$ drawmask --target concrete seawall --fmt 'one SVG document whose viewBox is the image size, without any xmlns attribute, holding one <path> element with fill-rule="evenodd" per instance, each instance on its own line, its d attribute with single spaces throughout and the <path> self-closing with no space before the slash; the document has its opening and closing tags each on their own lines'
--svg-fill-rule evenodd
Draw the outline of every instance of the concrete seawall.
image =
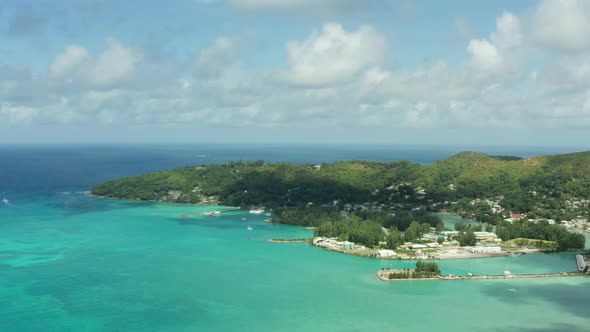
<svg viewBox="0 0 590 332">
<path fill-rule="evenodd" d="M 390 281 L 394 282 L 399 281 L 416 281 L 439 280 L 472 280 L 495 279 L 514 279 L 537 278 L 544 278 L 567 277 L 584 276 L 584 273 L 576 272 L 551 273 L 541 274 L 531 274 L 497 275 L 490 275 L 468 276 L 442 276 L 435 278 L 427 278 L 405 279 L 388 279 L 389 270 L 379 270 L 376 274 L 379 279 L 383 281 L 389 282 Z"/>
</svg>

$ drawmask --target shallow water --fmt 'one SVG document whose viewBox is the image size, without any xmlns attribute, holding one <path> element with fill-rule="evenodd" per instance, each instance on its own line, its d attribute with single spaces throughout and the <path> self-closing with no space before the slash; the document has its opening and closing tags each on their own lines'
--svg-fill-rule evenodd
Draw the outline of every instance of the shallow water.
<svg viewBox="0 0 590 332">
<path fill-rule="evenodd" d="M 376 279 L 375 272 L 382 267 L 412 267 L 414 262 L 372 260 L 330 252 L 304 244 L 275 244 L 266 242 L 271 238 L 298 238 L 312 235 L 305 228 L 264 223 L 264 216 L 255 216 L 239 212 L 228 212 L 219 217 L 206 217 L 198 213 L 219 208 L 149 203 L 126 202 L 92 198 L 80 193 L 57 193 L 49 196 L 12 201 L 12 206 L 0 206 L 0 331 L 368 331 L 378 329 L 390 331 L 422 331 L 428 329 L 443 331 L 534 331 L 538 329 L 586 331 L 589 324 L 585 304 L 590 296 L 590 278 L 575 278 L 386 283 Z M 440 262 L 444 273 L 461 274 L 471 273 L 498 274 L 506 270 L 516 273 L 558 272 L 575 270 L 573 254 L 541 254 L 507 258 L 498 258 Z"/>
<path fill-rule="evenodd" d="M 128 202 L 91 198 L 81 192 L 100 182 L 113 178 L 190 164 L 259 159 L 309 162 L 354 159 L 386 160 L 407 159 L 423 163 L 433 162 L 465 148 L 415 147 L 231 147 L 201 146 L 122 146 L 0 147 L 0 194 L 7 193 L 11 205 L 0 204 L 0 331 L 61 331 L 421 331 L 588 331 L 589 322 L 587 305 L 590 294 L 590 278 L 569 278 L 386 283 L 378 280 L 374 273 L 381 268 L 413 267 L 414 262 L 372 260 L 330 252 L 304 244 L 275 244 L 266 242 L 271 238 L 301 238 L 313 234 L 304 228 L 264 223 L 265 218 L 233 211 L 218 217 L 205 217 L 198 213 L 215 208 L 166 204 Z M 541 254 L 516 257 L 440 262 L 443 272 L 455 274 L 497 274 L 507 270 L 518 273 L 571 271 L 575 269 L 573 254 Z M 507 151 L 500 154 L 537 154 L 528 148 L 525 152 Z"/>
</svg>

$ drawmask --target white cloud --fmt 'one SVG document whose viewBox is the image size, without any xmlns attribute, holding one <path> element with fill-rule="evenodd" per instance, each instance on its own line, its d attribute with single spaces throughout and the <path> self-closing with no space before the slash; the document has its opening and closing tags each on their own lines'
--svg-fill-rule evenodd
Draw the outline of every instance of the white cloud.
<svg viewBox="0 0 590 332">
<path fill-rule="evenodd" d="M 287 43 L 288 62 L 290 67 L 280 75 L 294 85 L 309 86 L 322 86 L 341 83 L 348 81 L 372 64 L 378 64 L 383 58 L 387 50 L 385 38 L 371 26 L 363 26 L 355 31 L 348 32 L 339 24 L 332 23 L 324 25 L 320 33 L 314 32 L 305 40 L 300 42 L 294 41 Z"/>
<path fill-rule="evenodd" d="M 347 29 L 336 23 L 327 24 L 300 40 L 287 43 L 286 66 L 281 70 L 250 68 L 239 57 L 243 52 L 235 37 L 221 36 L 189 58 L 155 60 L 143 57 L 140 52 L 111 39 L 105 50 L 92 54 L 81 46 L 73 45 L 57 56 L 47 74 L 32 75 L 29 71 L 0 68 L 0 95 L 4 103 L 0 111 L 0 123 L 26 124 L 34 121 L 68 123 L 136 123 L 174 126 L 178 124 L 199 127 L 213 126 L 303 128 L 355 128 L 359 126 L 382 128 L 444 127 L 449 128 L 488 128 L 525 127 L 533 124 L 543 127 L 577 125 L 590 122 L 590 54 L 586 52 L 565 53 L 554 49 L 533 47 L 535 39 L 528 17 L 503 12 L 497 19 L 495 32 L 471 39 L 463 51 L 468 58 L 464 63 L 450 64 L 443 59 L 424 62 L 416 67 L 391 67 L 385 60 L 388 49 L 385 37 L 372 26 Z"/>
<path fill-rule="evenodd" d="M 129 48 L 114 39 L 109 39 L 108 42 L 109 47 L 99 55 L 97 59 L 88 67 L 86 77 L 91 84 L 102 86 L 106 86 L 115 84 L 129 80 L 134 76 L 136 67 L 143 57 L 139 51 Z"/>
<path fill-rule="evenodd" d="M 9 123 L 13 124 L 22 125 L 27 125 L 31 124 L 34 118 L 39 111 L 37 109 L 30 107 L 18 105 L 13 105 L 6 103 L 0 104 L 0 116 L 6 117 Z"/>
<path fill-rule="evenodd" d="M 201 50 L 193 62 L 193 70 L 196 75 L 208 77 L 218 75 L 228 66 L 232 64 L 235 60 L 233 41 L 227 37 L 222 36 L 217 38 L 212 45 Z"/>
<path fill-rule="evenodd" d="M 555 48 L 565 50 L 579 50 L 584 49 L 590 46 L 590 1 L 584 0 L 543 0 L 533 13 L 533 33 L 538 43 L 545 47 L 552 49 Z"/>
<path fill-rule="evenodd" d="M 469 42 L 467 49 L 471 56 L 471 63 L 477 68 L 482 70 L 491 72 L 499 70 L 503 64 L 503 60 L 502 56 L 495 45 L 484 39 L 480 40 L 474 39 Z"/>
<path fill-rule="evenodd" d="M 53 76 L 58 77 L 62 77 L 66 75 L 70 74 L 86 61 L 89 59 L 89 55 L 86 49 L 80 46 L 76 45 L 68 46 L 64 52 L 58 55 L 50 66 L 50 72 Z"/>
<path fill-rule="evenodd" d="M 99 112 L 99 111 L 124 105 L 126 96 L 128 94 L 121 90 L 114 90 L 100 91 L 92 90 L 83 94 L 79 99 L 78 105 L 81 111 L 86 112 Z"/>
<path fill-rule="evenodd" d="M 523 45 L 524 38 L 519 17 L 509 12 L 504 12 L 501 16 L 496 19 L 496 31 L 492 32 L 487 39 L 471 39 L 466 49 L 470 55 L 470 64 L 472 68 L 484 74 L 489 74 L 493 75 L 502 73 L 509 69 L 514 69 L 516 62 L 516 50 Z"/>
<path fill-rule="evenodd" d="M 517 16 L 513 14 L 508 12 L 504 12 L 501 17 L 498 18 L 496 24 L 497 28 L 496 32 L 492 33 L 490 38 L 493 43 L 498 47 L 502 49 L 506 49 L 515 47 L 520 46 L 522 42 L 523 36 L 521 28 L 520 20 Z"/>
<path fill-rule="evenodd" d="M 96 57 L 92 57 L 86 49 L 77 45 L 68 46 L 64 51 L 56 56 L 53 62 L 50 66 L 50 73 L 54 78 L 63 80 L 67 83 L 72 84 L 85 84 L 95 87 L 109 87 L 132 79 L 136 73 L 136 69 L 143 57 L 140 52 L 131 48 L 127 47 L 115 39 L 107 39 L 108 47 Z"/>
</svg>

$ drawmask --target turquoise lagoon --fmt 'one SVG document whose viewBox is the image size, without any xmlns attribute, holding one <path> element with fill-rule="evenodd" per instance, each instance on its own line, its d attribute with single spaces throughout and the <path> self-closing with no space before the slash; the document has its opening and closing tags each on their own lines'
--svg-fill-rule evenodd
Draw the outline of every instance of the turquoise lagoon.
<svg viewBox="0 0 590 332">
<path fill-rule="evenodd" d="M 375 272 L 382 267 L 412 267 L 415 262 L 371 260 L 330 252 L 304 244 L 278 244 L 266 242 L 272 238 L 298 238 L 312 236 L 311 232 L 303 228 L 265 223 L 265 216 L 254 216 L 239 212 L 228 212 L 218 217 L 207 217 L 199 214 L 218 207 L 116 201 L 89 197 L 85 193 L 66 192 L 44 195 L 21 195 L 12 199 L 11 205 L 0 205 L 0 331 L 346 331 L 589 331 L 590 277 L 538 279 L 384 283 L 376 279 Z M 443 272 L 455 274 L 498 274 L 508 269 L 514 273 L 560 272 L 575 270 L 573 253 L 528 255 L 512 258 L 498 258 L 440 262 Z"/>
</svg>

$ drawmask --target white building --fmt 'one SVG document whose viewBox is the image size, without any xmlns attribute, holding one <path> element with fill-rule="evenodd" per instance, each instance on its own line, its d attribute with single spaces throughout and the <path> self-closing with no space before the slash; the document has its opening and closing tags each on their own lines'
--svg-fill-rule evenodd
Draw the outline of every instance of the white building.
<svg viewBox="0 0 590 332">
<path fill-rule="evenodd" d="M 397 255 L 393 250 L 383 249 L 377 251 L 377 256 L 380 257 L 392 257 Z"/>
<path fill-rule="evenodd" d="M 502 251 L 501 247 L 497 246 L 492 246 L 486 247 L 476 246 L 478 247 L 473 247 L 469 249 L 471 253 L 499 253 Z"/>
<path fill-rule="evenodd" d="M 491 232 L 474 232 L 477 241 L 494 241 L 497 237 L 497 235 L 495 233 Z"/>
</svg>

